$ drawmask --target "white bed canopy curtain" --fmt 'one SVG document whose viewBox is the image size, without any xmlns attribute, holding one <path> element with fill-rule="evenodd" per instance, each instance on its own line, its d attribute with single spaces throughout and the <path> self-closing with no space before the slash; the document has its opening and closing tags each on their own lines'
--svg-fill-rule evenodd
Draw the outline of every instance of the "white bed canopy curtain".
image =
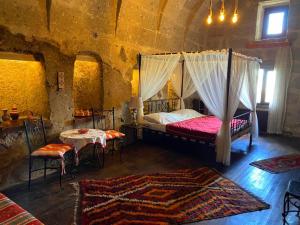
<svg viewBox="0 0 300 225">
<path fill-rule="evenodd" d="M 257 86 L 258 74 L 260 67 L 260 65 L 258 61 L 247 61 L 246 75 L 245 76 L 242 90 L 241 94 L 240 99 L 244 106 L 251 110 L 251 119 L 252 127 L 251 133 L 253 138 L 259 137 L 258 136 L 259 131 L 258 126 L 258 121 L 257 117 L 256 108 Z"/>
<path fill-rule="evenodd" d="M 172 76 L 171 80 L 176 93 L 182 100 L 197 91 L 202 100 L 211 113 L 212 113 L 222 121 L 222 125 L 216 139 L 217 161 L 230 166 L 231 144 L 231 122 L 237 109 L 241 98 L 245 106 L 253 111 L 252 116 L 254 122 L 256 119 L 255 109 L 256 99 L 256 83 L 259 64 L 257 59 L 234 53 L 230 49 L 219 51 L 205 51 L 198 53 L 183 53 L 184 63 L 187 72 L 182 75 L 182 68 L 178 64 L 181 54 L 155 55 L 145 56 L 141 56 L 140 61 L 140 74 L 139 95 L 142 102 L 154 96 L 167 83 L 168 79 Z M 138 114 L 139 121 L 143 120 L 143 107 L 140 103 Z M 257 132 L 257 126 L 255 121 L 253 132 Z M 172 74 L 177 64 L 173 77 Z"/>
<path fill-rule="evenodd" d="M 181 61 L 176 67 L 171 78 L 171 83 L 174 90 L 174 91 L 179 98 L 180 96 L 180 102 L 181 100 L 180 107 L 181 109 L 185 109 L 185 105 L 184 100 L 185 99 L 189 97 L 196 91 L 193 81 L 188 73 L 186 68 L 184 65 L 184 61 Z"/>
<path fill-rule="evenodd" d="M 160 91 L 164 86 L 166 84 L 179 61 L 181 54 L 169 54 L 167 55 L 141 55 L 140 70 L 139 90 L 139 94 L 140 100 L 139 99 L 138 117 L 138 121 L 141 122 L 143 121 L 143 101 L 145 101 L 152 97 Z"/>
<path fill-rule="evenodd" d="M 274 69 L 276 78 L 275 79 L 275 83 L 273 99 L 270 103 L 269 107 L 268 128 L 268 133 L 281 134 L 283 130 L 285 116 L 286 110 L 286 103 L 287 93 L 289 82 L 291 77 L 292 61 L 292 54 L 291 49 L 288 45 L 288 47 L 280 47 L 277 52 L 276 56 Z"/>
<path fill-rule="evenodd" d="M 220 162 L 226 165 L 230 165 L 231 144 L 230 123 L 238 106 L 242 86 L 244 78 L 247 61 L 245 58 L 235 55 L 232 56 L 232 63 L 230 85 L 227 89 L 227 75 L 229 62 L 231 62 L 228 51 L 224 50 L 222 51 L 206 51 L 199 53 L 184 53 L 184 56 L 187 68 L 197 91 L 209 111 L 222 120 L 222 125 L 217 137 L 216 143 L 217 155 L 217 162 Z"/>
</svg>

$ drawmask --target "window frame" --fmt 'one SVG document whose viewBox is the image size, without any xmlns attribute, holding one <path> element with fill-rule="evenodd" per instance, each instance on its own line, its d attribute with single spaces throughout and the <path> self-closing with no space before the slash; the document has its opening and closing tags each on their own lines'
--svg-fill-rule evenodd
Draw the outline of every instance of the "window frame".
<svg viewBox="0 0 300 225">
<path fill-rule="evenodd" d="M 267 82 L 268 72 L 273 71 L 274 71 L 274 68 L 261 68 L 263 71 L 263 80 L 262 84 L 261 97 L 259 101 L 259 102 L 255 103 L 258 104 L 256 105 L 261 107 L 264 108 L 268 108 L 270 103 L 265 101 L 266 99 Z"/>
<path fill-rule="evenodd" d="M 270 8 L 280 7 L 284 6 L 289 8 L 290 4 L 290 0 L 270 0 L 266 1 L 263 1 L 258 3 L 257 15 L 256 26 L 255 40 L 258 41 L 262 41 L 263 26 L 265 9 Z M 275 40 L 279 38 L 274 38 L 272 37 L 268 39 L 270 40 L 275 39 Z M 287 26 L 288 24 L 288 14 L 287 16 Z M 285 36 L 286 38 L 286 35 Z"/>
<path fill-rule="evenodd" d="M 288 23 L 289 6 L 287 5 L 284 5 L 280 6 L 266 7 L 264 10 L 263 22 L 262 31 L 262 40 L 271 39 L 276 39 L 285 38 L 287 37 Z M 271 35 L 273 34 L 267 34 L 268 27 L 269 23 L 269 15 L 273 13 L 280 13 L 278 12 L 283 12 L 284 14 L 283 23 L 282 32 L 283 33 Z"/>
</svg>

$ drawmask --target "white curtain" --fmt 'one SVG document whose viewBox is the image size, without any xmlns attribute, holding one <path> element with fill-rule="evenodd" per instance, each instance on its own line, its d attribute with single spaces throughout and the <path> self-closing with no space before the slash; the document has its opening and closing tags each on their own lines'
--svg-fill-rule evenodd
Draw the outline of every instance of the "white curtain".
<svg viewBox="0 0 300 225">
<path fill-rule="evenodd" d="M 259 62 L 255 61 L 248 61 L 247 64 L 246 74 L 244 80 L 243 86 L 241 94 L 240 99 L 244 106 L 251 110 L 251 116 L 252 128 L 251 133 L 254 138 L 258 137 L 258 121 L 256 111 L 257 84 L 258 74 L 260 66 Z"/>
<path fill-rule="evenodd" d="M 187 71 L 186 67 L 184 67 L 184 71 L 183 80 L 182 77 L 182 63 L 181 61 L 176 67 L 171 78 L 171 83 L 174 90 L 177 96 L 180 97 L 181 105 L 180 103 L 181 109 L 185 109 L 185 105 L 184 100 L 185 99 L 192 95 L 196 90 L 192 80 L 190 76 Z M 182 83 L 183 81 L 183 85 Z"/>
<path fill-rule="evenodd" d="M 286 110 L 286 105 L 287 91 L 291 75 L 292 61 L 292 55 L 290 47 L 282 47 L 278 49 L 275 61 L 275 67 L 274 67 L 276 79 L 275 83 L 274 92 L 273 98 L 269 105 L 268 128 L 268 133 L 281 134 L 283 129 L 284 121 Z"/>
<path fill-rule="evenodd" d="M 227 106 L 226 89 L 227 81 L 228 51 L 206 51 L 199 53 L 184 53 L 185 62 L 189 73 L 194 83 L 196 89 L 201 98 L 208 109 L 223 122 L 219 133 L 218 134 L 216 142 L 217 152 L 217 162 L 221 162 L 226 165 L 230 165 L 231 142 L 230 123 L 238 106 L 247 60 L 241 57 L 233 55 L 231 77 L 228 100 L 228 108 Z"/>
<path fill-rule="evenodd" d="M 143 119 L 143 107 L 142 102 L 145 101 L 153 96 L 162 89 L 169 79 L 172 73 L 180 58 L 180 54 L 173 54 L 169 55 L 147 55 L 141 57 L 141 65 L 140 72 L 141 70 L 139 85 L 139 93 L 140 101 L 139 99 L 138 120 L 140 123 Z"/>
</svg>

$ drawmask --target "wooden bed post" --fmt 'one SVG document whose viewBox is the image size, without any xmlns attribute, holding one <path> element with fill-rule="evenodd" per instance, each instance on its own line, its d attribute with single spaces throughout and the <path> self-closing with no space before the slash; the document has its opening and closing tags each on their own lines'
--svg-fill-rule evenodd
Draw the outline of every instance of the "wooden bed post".
<svg viewBox="0 0 300 225">
<path fill-rule="evenodd" d="M 181 89 L 180 104 L 180 110 L 182 106 L 182 104 L 183 98 L 182 100 L 183 94 L 183 87 L 184 73 L 184 62 L 185 62 L 183 59 L 182 64 L 182 69 L 181 67 L 182 71 L 182 80 L 180 81 L 182 81 L 181 85 Z"/>
<path fill-rule="evenodd" d="M 140 91 L 141 87 L 141 63 L 142 57 L 140 53 L 138 55 L 138 68 L 139 74 L 138 79 L 139 77 L 138 86 L 138 97 L 141 97 L 141 89 Z"/>
<path fill-rule="evenodd" d="M 137 119 L 138 123 L 141 123 L 143 119 L 142 117 L 143 115 L 143 104 L 141 96 L 141 65 L 142 55 L 139 53 L 137 57 L 138 63 L 138 70 L 139 74 L 138 77 L 139 81 L 138 82 L 138 104 L 137 115 Z"/>
<path fill-rule="evenodd" d="M 227 82 L 226 97 L 226 118 L 228 113 L 229 99 L 230 83 L 231 75 L 232 59 L 232 48 L 229 48 L 228 64 L 227 73 Z"/>
</svg>

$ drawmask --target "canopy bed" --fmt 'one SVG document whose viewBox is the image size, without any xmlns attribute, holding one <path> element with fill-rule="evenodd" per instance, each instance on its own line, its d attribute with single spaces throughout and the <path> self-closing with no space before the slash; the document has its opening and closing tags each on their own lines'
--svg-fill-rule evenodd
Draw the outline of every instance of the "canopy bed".
<svg viewBox="0 0 300 225">
<path fill-rule="evenodd" d="M 140 77 L 139 82 L 139 98 L 138 121 L 145 124 L 146 129 L 160 132 L 177 137 L 181 137 L 190 140 L 194 140 L 212 144 L 216 146 L 216 161 L 230 166 L 231 141 L 245 134 L 250 133 L 250 145 L 252 141 L 252 137 L 256 137 L 258 133 L 257 125 L 256 106 L 256 88 L 258 71 L 260 66 L 260 60 L 256 58 L 246 56 L 232 51 L 232 49 L 218 51 L 206 51 L 194 53 L 185 53 L 149 55 L 139 55 L 139 62 Z M 185 110 L 184 99 L 192 95 L 196 91 L 212 116 L 203 115 L 189 110 Z M 149 99 L 162 89 L 169 79 L 174 89 L 179 98 L 176 105 L 176 100 L 172 99 L 151 101 Z M 236 111 L 240 102 L 251 111 L 248 113 L 234 117 Z M 173 112 L 178 105 L 181 110 Z M 144 109 L 146 114 L 150 114 L 144 116 Z"/>
</svg>

